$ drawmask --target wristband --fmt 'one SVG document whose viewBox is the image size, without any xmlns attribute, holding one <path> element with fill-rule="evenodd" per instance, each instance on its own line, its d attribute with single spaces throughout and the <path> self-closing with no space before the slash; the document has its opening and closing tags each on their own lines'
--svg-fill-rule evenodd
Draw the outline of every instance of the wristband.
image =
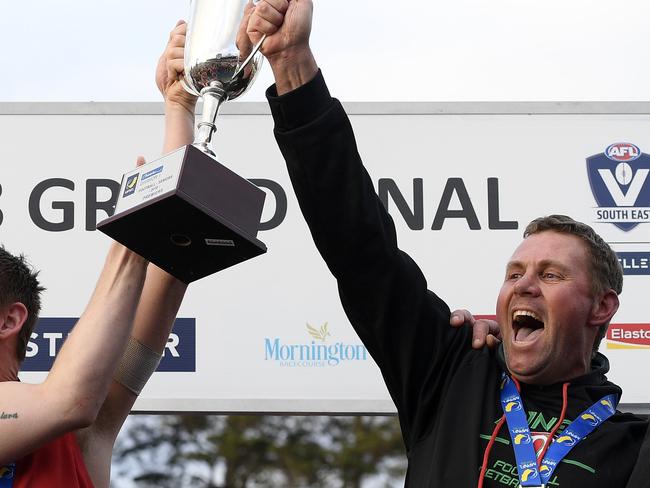
<svg viewBox="0 0 650 488">
<path fill-rule="evenodd" d="M 130 337 L 123 355 L 117 367 L 113 377 L 114 380 L 121 384 L 135 394 L 139 395 L 147 381 L 155 371 L 162 357 L 162 355 L 155 352 L 132 337 Z"/>
</svg>

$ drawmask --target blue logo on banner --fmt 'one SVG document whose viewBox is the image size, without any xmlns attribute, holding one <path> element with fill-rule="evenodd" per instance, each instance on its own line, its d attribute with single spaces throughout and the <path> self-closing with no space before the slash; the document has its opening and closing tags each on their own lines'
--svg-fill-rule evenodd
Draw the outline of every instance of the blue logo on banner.
<svg viewBox="0 0 650 488">
<path fill-rule="evenodd" d="M 642 153 L 638 147 L 629 143 L 615 143 L 607 147 L 604 153 L 598 154 L 587 158 L 587 168 L 590 185 L 598 206 L 596 210 L 595 221 L 600 222 L 612 223 L 623 231 L 629 231 L 641 223 L 650 223 L 650 155 Z"/>
<path fill-rule="evenodd" d="M 158 167 L 149 171 L 145 172 L 142 177 L 142 181 L 144 181 L 149 178 L 153 176 L 162 172 L 163 168 L 162 164 L 161 166 Z"/>
<path fill-rule="evenodd" d="M 650 252 L 617 252 L 618 259 L 625 275 L 650 275 Z"/>
<path fill-rule="evenodd" d="M 40 318 L 28 344 L 26 358 L 21 367 L 21 371 L 42 372 L 49 371 L 59 350 L 78 319 L 70 317 L 49 318 Z M 157 372 L 196 372 L 196 320 L 192 318 L 178 318 L 175 322 L 166 346 L 163 357 L 158 367 Z"/>
<path fill-rule="evenodd" d="M 135 192 L 138 180 L 139 174 L 140 173 L 136 173 L 136 174 L 129 176 L 126 181 L 124 190 L 123 195 L 123 197 L 129 196 Z"/>
<path fill-rule="evenodd" d="M 286 343 L 278 337 L 264 339 L 265 361 L 274 361 L 283 367 L 335 367 L 350 361 L 368 361 L 368 352 L 365 346 L 361 344 L 328 341 L 328 337 L 332 336 L 327 322 L 318 328 L 306 323 L 307 333 L 314 339 L 308 342 L 304 341 L 299 343 Z"/>
</svg>

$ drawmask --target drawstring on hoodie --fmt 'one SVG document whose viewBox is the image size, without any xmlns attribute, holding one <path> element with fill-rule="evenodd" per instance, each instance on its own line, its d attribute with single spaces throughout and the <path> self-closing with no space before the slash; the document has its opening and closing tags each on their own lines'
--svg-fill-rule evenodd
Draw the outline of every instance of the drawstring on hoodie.
<svg viewBox="0 0 650 488">
<path fill-rule="evenodd" d="M 560 417 L 554 428 L 553 428 L 543 449 L 538 459 L 538 468 L 540 463 L 544 458 L 548 449 L 552 443 L 555 435 L 564 421 L 568 402 L 568 387 L 570 383 L 566 382 L 563 385 L 563 404 Z"/>
<path fill-rule="evenodd" d="M 563 403 L 560 418 L 550 433 L 543 449 L 537 459 L 538 468 L 552 442 L 556 433 L 564 421 L 568 403 L 568 388 L 570 384 L 568 381 L 563 384 L 563 389 L 562 393 L 563 397 Z M 505 414 L 503 414 L 494 429 L 484 452 L 483 460 L 479 477 L 477 488 L 483 488 L 483 485 L 488 463 L 489 455 L 496 440 L 498 433 L 506 420 Z M 517 379 L 513 377 L 513 380 L 519 393 L 521 391 L 520 385 Z"/>
</svg>

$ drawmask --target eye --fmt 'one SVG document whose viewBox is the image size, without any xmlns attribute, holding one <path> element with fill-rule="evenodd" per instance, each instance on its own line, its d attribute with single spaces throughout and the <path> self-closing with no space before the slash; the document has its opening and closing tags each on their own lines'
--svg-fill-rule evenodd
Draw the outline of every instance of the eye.
<svg viewBox="0 0 650 488">
<path fill-rule="evenodd" d="M 507 279 L 510 280 L 515 280 L 520 279 L 523 275 L 523 273 L 519 272 L 511 272 L 507 274 Z"/>
<path fill-rule="evenodd" d="M 541 274 L 542 278 L 546 280 L 556 280 L 560 279 L 560 276 L 557 274 L 553 272 L 548 272 L 548 271 Z"/>
</svg>

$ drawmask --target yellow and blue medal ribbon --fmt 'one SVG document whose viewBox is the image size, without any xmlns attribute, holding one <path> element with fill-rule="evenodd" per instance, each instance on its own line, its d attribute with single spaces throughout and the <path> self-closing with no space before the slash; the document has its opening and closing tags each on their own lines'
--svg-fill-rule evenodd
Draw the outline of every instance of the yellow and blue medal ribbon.
<svg viewBox="0 0 650 488">
<path fill-rule="evenodd" d="M 537 459 L 523 403 L 515 384 L 510 377 L 504 374 L 501 385 L 500 399 L 510 434 L 515 455 L 520 483 L 520 487 L 544 487 L 548 482 L 560 461 L 583 439 L 615 413 L 618 400 L 616 395 L 605 396 L 578 416 L 556 439 L 548 439 L 552 443 L 538 468 Z"/>
<path fill-rule="evenodd" d="M 522 487 L 538 487 L 543 485 L 538 468 L 536 459 L 536 455 L 524 407 L 516 386 L 510 377 L 504 375 L 501 385 L 501 390 L 500 395 L 502 407 L 509 430 L 513 445 L 519 478 Z"/>
<path fill-rule="evenodd" d="M 604 397 L 582 413 L 553 441 L 540 465 L 540 472 L 543 482 L 546 483 L 561 460 L 567 455 L 570 450 L 615 413 L 617 402 L 617 396 L 612 394 Z"/>
<path fill-rule="evenodd" d="M 12 463 L 4 466 L 0 466 L 0 488 L 12 488 L 15 477 L 15 464 Z"/>
</svg>

